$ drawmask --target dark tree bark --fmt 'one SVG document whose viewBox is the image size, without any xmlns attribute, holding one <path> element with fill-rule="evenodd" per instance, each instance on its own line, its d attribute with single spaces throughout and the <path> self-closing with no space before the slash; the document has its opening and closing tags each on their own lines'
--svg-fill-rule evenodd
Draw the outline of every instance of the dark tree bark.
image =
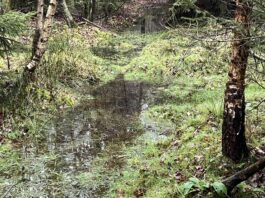
<svg viewBox="0 0 265 198">
<path fill-rule="evenodd" d="M 228 75 L 229 79 L 226 85 L 226 88 L 224 102 L 224 110 L 222 132 L 222 151 L 225 156 L 231 159 L 236 162 L 238 162 L 244 157 L 248 157 L 248 150 L 246 145 L 245 132 L 245 97 L 244 93 L 245 87 L 245 73 L 246 71 L 249 53 L 250 31 L 250 16 L 252 9 L 251 4 L 246 0 L 236 0 L 236 5 L 235 22 L 237 26 L 234 30 L 234 37 L 232 47 L 231 62 Z"/>
<path fill-rule="evenodd" d="M 12 10 L 18 10 L 24 12 L 35 11 L 35 8 L 37 4 L 37 0 L 7 0 L 10 1 L 10 5 Z"/>
<path fill-rule="evenodd" d="M 0 130 L 2 130 L 3 126 L 4 118 L 4 114 L 0 109 Z"/>
<path fill-rule="evenodd" d="M 85 0 L 83 1 L 84 11 L 84 18 L 89 19 L 89 15 L 90 11 L 89 12 L 90 6 L 90 0 Z"/>
<path fill-rule="evenodd" d="M 84 3 L 84 17 L 89 20 L 93 22 L 94 21 L 94 17 L 96 8 L 96 0 L 85 0 Z"/>
<path fill-rule="evenodd" d="M 146 21 L 144 17 L 141 22 L 141 33 L 144 34 L 145 34 L 146 30 Z"/>
</svg>

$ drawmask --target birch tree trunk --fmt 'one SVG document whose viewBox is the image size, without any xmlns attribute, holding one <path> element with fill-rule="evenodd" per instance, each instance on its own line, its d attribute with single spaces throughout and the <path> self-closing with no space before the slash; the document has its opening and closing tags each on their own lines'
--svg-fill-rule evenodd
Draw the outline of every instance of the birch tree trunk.
<svg viewBox="0 0 265 198">
<path fill-rule="evenodd" d="M 224 110 L 222 130 L 222 151 L 224 155 L 236 162 L 238 162 L 244 157 L 248 156 L 248 150 L 246 145 L 245 132 L 245 96 L 244 92 L 245 88 L 245 74 L 247 66 L 249 53 L 250 31 L 250 17 L 252 10 L 251 4 L 246 0 L 236 0 L 236 5 L 235 22 L 237 26 L 234 31 L 234 36 L 232 45 L 231 62 L 228 75 L 229 79 L 226 85 L 226 88 L 224 102 Z"/>
<path fill-rule="evenodd" d="M 69 10 L 68 6 L 66 2 L 66 0 L 61 0 L 61 3 L 63 11 L 65 18 L 66 21 L 69 27 L 73 27 L 75 26 L 75 22 L 71 13 Z"/>
<path fill-rule="evenodd" d="M 37 35 L 35 35 L 35 40 L 33 44 L 33 53 L 31 61 L 27 65 L 25 68 L 25 71 L 34 72 L 34 71 L 40 63 L 41 59 L 45 52 L 47 47 L 49 38 L 51 33 L 52 24 L 56 9 L 57 1 L 58 0 L 50 0 L 48 8 L 45 19 L 41 18 L 43 17 L 43 0 L 38 0 L 38 13 L 37 26 L 36 31 Z"/>
<path fill-rule="evenodd" d="M 36 52 L 38 46 L 38 42 L 40 38 L 40 37 L 42 34 L 43 27 L 44 13 L 44 0 L 38 0 L 37 13 L 37 20 L 35 34 L 33 39 L 32 54 L 32 58 L 33 58 Z"/>
</svg>

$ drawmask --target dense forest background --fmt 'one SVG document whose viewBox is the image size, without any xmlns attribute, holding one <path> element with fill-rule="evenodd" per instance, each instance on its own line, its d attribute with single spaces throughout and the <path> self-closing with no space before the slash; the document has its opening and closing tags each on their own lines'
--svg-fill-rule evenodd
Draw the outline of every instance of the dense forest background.
<svg viewBox="0 0 265 198">
<path fill-rule="evenodd" d="M 265 2 L 260 0 L 61 0 L 1 0 L 0 5 L 0 191 L 0 197 L 151 197 L 265 197 L 265 146 L 264 132 L 265 128 L 265 84 L 264 80 L 265 68 Z"/>
</svg>

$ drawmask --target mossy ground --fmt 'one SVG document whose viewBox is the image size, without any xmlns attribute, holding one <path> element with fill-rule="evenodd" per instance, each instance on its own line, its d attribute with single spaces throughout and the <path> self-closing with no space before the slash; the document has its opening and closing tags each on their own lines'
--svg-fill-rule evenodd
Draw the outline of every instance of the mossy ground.
<svg viewBox="0 0 265 198">
<path fill-rule="evenodd" d="M 224 158 L 221 153 L 221 129 L 223 110 L 223 102 L 224 90 L 227 77 L 227 68 L 229 64 L 229 43 L 221 47 L 216 43 L 215 48 L 213 43 L 202 45 L 179 35 L 178 31 L 171 31 L 162 33 L 138 36 L 142 39 L 145 38 L 147 42 L 142 49 L 126 66 L 118 67 L 119 72 L 123 72 L 128 80 L 139 80 L 151 82 L 161 86 L 157 94 L 157 98 L 150 108 L 142 112 L 142 116 L 151 117 L 154 122 L 162 123 L 169 122 L 175 124 L 175 130 L 168 133 L 166 138 L 154 141 L 145 134 L 133 141 L 133 145 L 128 148 L 124 148 L 122 155 L 126 156 L 126 165 L 118 171 L 120 175 L 111 181 L 110 190 L 106 197 L 111 196 L 116 197 L 119 192 L 125 197 L 133 197 L 141 194 L 145 197 L 180 197 L 188 194 L 181 184 L 190 178 L 195 177 L 210 182 L 219 181 L 248 165 L 252 160 L 236 165 Z M 248 81 L 248 85 L 246 90 L 247 110 L 246 134 L 249 145 L 253 147 L 263 145 L 262 141 L 257 141 L 261 135 L 264 127 L 260 120 L 258 125 L 254 124 L 265 115 L 260 107 L 258 119 L 255 112 L 255 105 L 265 96 L 264 91 L 261 87 Z M 236 197 L 260 197 L 263 191 L 255 190 L 243 182 L 238 189 Z M 211 193 L 207 195 L 198 193 L 197 197 L 215 196 Z M 123 39 L 124 45 L 131 46 L 125 43 L 132 42 Z M 212 52 L 208 50 L 212 47 Z M 137 42 L 137 38 L 133 42 Z"/>
<path fill-rule="evenodd" d="M 90 172 L 82 172 L 78 175 L 59 175 L 55 172 L 48 173 L 50 177 L 54 177 L 59 187 L 64 194 L 71 190 L 86 189 L 104 189 L 104 193 L 99 197 L 116 197 L 119 193 L 126 197 L 142 196 L 147 197 L 213 197 L 213 194 L 189 194 L 182 185 L 190 178 L 196 177 L 203 181 L 211 183 L 219 181 L 252 162 L 253 158 L 240 164 L 236 165 L 224 158 L 221 154 L 221 131 L 224 89 L 226 80 L 229 52 L 228 44 L 223 46 L 211 43 L 207 44 L 185 37 L 177 30 L 142 35 L 130 32 L 119 35 L 94 29 L 69 29 L 59 26 L 55 31 L 49 45 L 49 49 L 37 73 L 37 80 L 27 88 L 26 101 L 21 102 L 22 106 L 18 109 L 19 113 L 17 117 L 8 116 L 3 133 L 4 140 L 0 147 L 1 179 L 1 187 L 3 192 L 10 183 L 8 178 L 17 177 L 18 181 L 24 168 L 29 169 L 30 163 L 22 159 L 18 149 L 23 142 L 32 141 L 41 141 L 45 138 L 45 134 L 39 134 L 40 128 L 62 110 L 74 107 L 82 100 L 90 97 L 85 91 L 84 87 L 103 85 L 112 80 L 120 73 L 124 74 L 127 80 L 142 81 L 155 85 L 154 99 L 145 110 L 141 113 L 140 117 L 162 126 L 156 139 L 152 135 L 154 131 L 148 131 L 134 140 L 129 144 L 110 144 L 105 153 L 100 154 L 94 161 Z M 255 108 L 261 99 L 265 97 L 265 92 L 257 85 L 248 80 L 246 92 L 247 106 L 246 134 L 249 145 L 253 148 L 265 144 L 263 134 L 265 127 L 264 119 L 265 113 L 261 105 L 259 109 Z M 3 70 L 2 87 L 8 82 L 15 82 L 21 70 L 25 60 L 30 56 L 30 41 L 26 47 L 18 46 L 18 50 L 13 53 L 12 60 L 14 66 L 11 71 Z M 257 197 L 264 196 L 263 189 L 254 188 L 247 183 L 242 183 L 237 190 L 236 197 Z M 51 163 L 56 163 L 56 157 L 44 154 L 32 168 L 40 171 Z M 11 111 L 17 104 L 13 103 L 3 109 L 12 116 Z M 30 196 L 20 185 L 17 190 L 21 196 Z M 172 126 L 169 131 L 163 131 L 163 126 L 168 123 Z M 109 152 L 115 152 L 117 146 L 119 151 L 114 156 Z M 122 163 L 122 166 L 109 165 Z M 73 188 L 74 184 L 78 189 Z"/>
</svg>

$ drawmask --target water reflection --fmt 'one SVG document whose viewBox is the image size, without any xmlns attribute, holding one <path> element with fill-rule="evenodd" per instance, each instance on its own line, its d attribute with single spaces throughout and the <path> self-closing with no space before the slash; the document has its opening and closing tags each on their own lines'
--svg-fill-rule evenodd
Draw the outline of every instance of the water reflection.
<svg viewBox="0 0 265 198">
<path fill-rule="evenodd" d="M 89 168 L 90 162 L 97 153 L 105 149 L 106 145 L 110 142 L 128 141 L 136 135 L 140 131 L 135 131 L 140 123 L 138 118 L 141 108 L 143 102 L 144 94 L 148 86 L 141 82 L 127 81 L 124 80 L 124 76 L 120 74 L 112 81 L 93 90 L 92 93 L 95 97 L 94 100 L 86 102 L 68 114 L 59 119 L 55 125 L 49 129 L 48 143 L 47 146 L 49 151 L 59 154 L 64 160 L 63 168 L 75 171 L 76 170 L 85 169 Z"/>
<path fill-rule="evenodd" d="M 61 173 L 68 174 L 77 174 L 82 171 L 90 172 L 91 163 L 97 154 L 105 150 L 111 144 L 120 144 L 130 142 L 131 139 L 141 134 L 141 123 L 139 119 L 139 114 L 144 103 L 144 98 L 149 86 L 143 82 L 128 81 L 124 80 L 124 76 L 120 74 L 112 81 L 91 91 L 95 99 L 83 102 L 83 104 L 71 111 L 63 114 L 53 123 L 43 131 L 47 134 L 47 141 L 40 145 L 29 146 L 24 147 L 24 158 L 30 158 L 38 157 L 42 153 L 51 153 L 57 156 L 53 163 L 45 168 L 46 174 L 51 169 L 60 175 Z M 51 196 L 59 196 L 58 193 L 63 186 L 52 184 L 57 182 L 59 175 L 50 180 L 51 185 L 46 186 L 44 189 L 50 193 L 53 192 Z M 29 171 L 27 178 L 31 183 L 35 180 L 43 180 L 39 174 Z M 89 192 L 85 193 L 84 197 L 93 197 L 93 190 L 88 189 Z M 42 188 L 34 188 L 38 191 L 43 191 Z M 111 166 L 119 165 L 114 162 Z M 78 189 L 78 187 L 73 187 L 73 189 Z M 71 197 L 76 197 L 76 194 Z"/>
</svg>

